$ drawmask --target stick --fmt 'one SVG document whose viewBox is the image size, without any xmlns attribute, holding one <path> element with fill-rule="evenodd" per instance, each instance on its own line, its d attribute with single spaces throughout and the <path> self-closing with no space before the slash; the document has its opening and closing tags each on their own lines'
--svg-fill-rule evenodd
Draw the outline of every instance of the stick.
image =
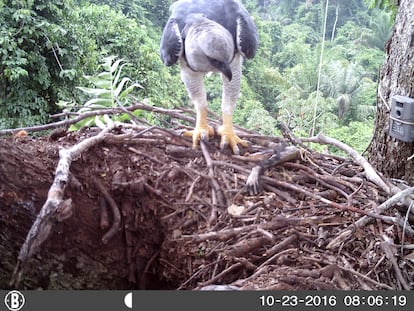
<svg viewBox="0 0 414 311">
<path fill-rule="evenodd" d="M 380 243 L 382 249 L 384 250 L 385 254 L 390 262 L 391 262 L 395 272 L 398 280 L 401 284 L 404 289 L 405 290 L 409 290 L 411 289 L 406 280 L 405 280 L 399 267 L 396 259 L 394 254 L 392 242 L 391 242 L 389 237 L 387 237 L 384 233 L 383 237 L 384 241 Z"/>
<path fill-rule="evenodd" d="M 364 158 L 354 149 L 338 140 L 328 137 L 320 133 L 316 136 L 308 138 L 304 138 L 303 141 L 308 142 L 312 142 L 316 143 L 327 144 L 335 146 L 343 150 L 349 154 L 353 158 L 355 162 L 362 166 L 365 172 L 366 178 L 378 186 L 387 193 L 391 192 L 390 188 L 377 173 L 370 163 Z"/>
<path fill-rule="evenodd" d="M 49 236 L 54 224 L 58 218 L 59 209 L 66 200 L 63 200 L 65 189 L 69 181 L 70 172 L 69 170 L 71 163 L 79 158 L 81 154 L 93 146 L 103 141 L 108 133 L 116 126 L 113 123 L 104 129 L 97 135 L 86 139 L 68 149 L 62 149 L 60 152 L 60 159 L 57 166 L 53 183 L 49 190 L 47 199 L 28 233 L 26 239 L 21 248 L 18 256 L 18 260 L 10 284 L 15 284 L 16 288 L 20 281 L 24 269 L 31 258 L 40 248 L 43 243 Z"/>
<path fill-rule="evenodd" d="M 271 222 L 269 222 L 258 225 L 255 224 L 232 228 L 219 231 L 215 231 L 207 232 L 202 234 L 186 235 L 180 236 L 185 239 L 190 239 L 195 242 L 199 242 L 207 240 L 216 240 L 225 241 L 236 236 L 246 232 L 254 230 L 257 231 L 258 228 L 261 228 L 265 230 L 275 230 L 283 228 L 291 224 L 295 224 L 304 220 L 297 218 L 274 217 Z"/>
<path fill-rule="evenodd" d="M 210 217 L 209 222 L 210 225 L 216 221 L 217 219 L 217 200 L 218 198 L 220 202 L 220 205 L 224 205 L 224 199 L 221 192 L 220 187 L 214 175 L 213 161 L 212 160 L 205 142 L 201 138 L 200 143 L 201 149 L 204 157 L 207 164 L 208 169 L 208 173 L 212 187 L 212 205 L 211 203 L 212 208 Z"/>
<path fill-rule="evenodd" d="M 104 235 L 101 240 L 102 240 L 103 244 L 106 244 L 110 239 L 112 237 L 117 233 L 120 227 L 121 217 L 121 215 L 118 207 L 116 203 L 105 187 L 100 180 L 99 180 L 95 177 L 93 177 L 93 181 L 95 185 L 104 197 L 107 203 L 108 203 L 112 210 L 113 214 L 113 223 L 111 229 L 106 233 Z"/>
<path fill-rule="evenodd" d="M 199 284 L 197 288 L 198 289 L 205 286 L 209 285 L 220 279 L 227 274 L 238 268 L 242 267 L 243 265 L 242 263 L 238 262 L 234 264 L 221 272 L 215 276 L 211 279 L 207 281 L 200 283 Z"/>
<path fill-rule="evenodd" d="M 13 129 L 8 129 L 0 130 L 0 136 L 3 135 L 12 134 L 18 132 L 22 130 L 29 132 L 36 132 L 63 127 L 67 127 L 73 124 L 75 124 L 84 119 L 90 117 L 94 116 L 103 115 L 114 114 L 122 112 L 119 108 L 113 108 L 112 109 L 108 109 L 85 112 L 79 115 L 75 118 L 56 122 L 48 124 L 30 127 L 25 127 Z M 127 107 L 130 109 L 132 107 Z"/>
<path fill-rule="evenodd" d="M 368 216 L 364 216 L 344 230 L 334 239 L 329 243 L 327 247 L 328 249 L 337 247 L 340 243 L 348 237 L 354 230 L 362 227 L 373 221 L 373 218 Z M 414 187 L 408 188 L 396 194 L 380 205 L 376 208 L 376 212 L 380 215 L 392 207 L 399 202 L 403 201 L 409 196 L 414 193 Z"/>
<path fill-rule="evenodd" d="M 127 107 L 123 109 L 119 108 L 115 108 L 98 110 L 90 111 L 79 114 L 73 119 L 68 119 L 48 124 L 30 127 L 24 127 L 13 129 L 8 129 L 0 130 L 0 136 L 5 135 L 12 134 L 18 132 L 22 130 L 29 132 L 36 132 L 63 127 L 67 127 L 78 122 L 90 117 L 102 115 L 110 115 L 114 114 L 125 113 L 124 109 L 128 111 L 134 111 L 139 109 L 147 111 L 154 112 L 167 115 L 178 119 L 192 123 L 195 123 L 195 118 L 188 116 L 182 114 L 183 110 L 173 109 L 166 109 L 158 107 L 151 106 L 143 103 L 134 103 L 134 105 Z M 65 114 L 59 114 L 65 116 L 73 116 L 73 113 L 69 113 Z"/>
</svg>

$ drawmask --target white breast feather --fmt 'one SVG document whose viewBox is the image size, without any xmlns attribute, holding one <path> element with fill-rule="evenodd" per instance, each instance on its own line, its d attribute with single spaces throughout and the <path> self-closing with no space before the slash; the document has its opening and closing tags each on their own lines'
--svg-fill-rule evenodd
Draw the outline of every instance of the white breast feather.
<svg viewBox="0 0 414 311">
<path fill-rule="evenodd" d="M 237 50 L 243 55 L 241 48 L 241 34 L 242 28 L 241 23 L 241 19 L 239 16 L 236 21 L 237 25 L 236 30 L 236 34 Z"/>
</svg>

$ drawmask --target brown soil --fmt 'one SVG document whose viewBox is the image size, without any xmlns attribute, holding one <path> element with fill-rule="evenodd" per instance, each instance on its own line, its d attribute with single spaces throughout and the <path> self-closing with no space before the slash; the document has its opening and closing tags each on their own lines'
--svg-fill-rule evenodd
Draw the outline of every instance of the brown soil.
<svg viewBox="0 0 414 311">
<path fill-rule="evenodd" d="M 214 162 L 210 170 L 201 151 L 191 149 L 191 142 L 168 131 L 156 128 L 131 140 L 106 139 L 104 143 L 92 147 L 71 165 L 71 181 L 66 189 L 65 198 L 72 198 L 73 212 L 71 217 L 55 224 L 52 233 L 25 269 L 19 288 L 32 289 L 194 289 L 213 284 L 230 284 L 245 289 L 402 289 L 400 271 L 409 286 L 413 287 L 413 262 L 407 259 L 412 253 L 394 248 L 394 244 L 413 244 L 413 238 L 403 234 L 400 226 L 378 219 L 352 232 L 335 244 L 341 233 L 363 216 L 364 211 L 375 211 L 375 207 L 387 199 L 386 195 L 363 176 L 362 169 L 351 160 L 304 150 L 300 159 L 282 164 L 265 171 L 264 191 L 257 195 L 249 195 L 243 191 L 248 172 L 255 164 L 249 154 L 237 157 L 219 153 L 217 138 L 209 143 L 209 154 Z M 98 130 L 93 129 L 56 137 L 7 137 L 0 140 L 0 288 L 8 288 L 20 249 L 33 222 L 46 200 L 59 157 L 59 149 L 72 146 L 85 138 L 97 134 Z M 102 239 L 113 224 L 113 213 L 96 184 L 101 183 L 116 203 L 121 215 L 119 230 L 104 244 Z M 251 136 L 250 154 L 266 149 L 271 139 Z M 239 217 L 228 213 L 229 206 L 245 208 Z M 395 206 L 385 214 L 394 216 L 399 206 Z M 123 134 L 122 129 L 112 134 Z M 389 256 L 388 248 L 395 257 Z"/>
</svg>

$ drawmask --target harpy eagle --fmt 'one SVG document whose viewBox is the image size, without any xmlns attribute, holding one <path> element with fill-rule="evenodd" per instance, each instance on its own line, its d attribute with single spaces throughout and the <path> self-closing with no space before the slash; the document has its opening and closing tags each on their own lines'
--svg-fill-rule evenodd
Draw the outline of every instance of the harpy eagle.
<svg viewBox="0 0 414 311">
<path fill-rule="evenodd" d="M 160 46 L 161 58 L 165 65 L 169 66 L 179 63 L 181 71 L 181 78 L 194 105 L 197 113 L 195 130 L 185 133 L 193 138 L 193 149 L 198 145 L 200 139 L 207 139 L 214 135 L 214 129 L 207 123 L 207 98 L 204 86 L 204 75 L 209 72 L 221 72 L 223 86 L 221 107 L 223 123 L 219 130 L 221 137 L 221 149 L 229 145 L 235 154 L 239 153 L 238 144 L 246 146 L 247 142 L 240 139 L 234 132 L 232 117 L 240 91 L 241 68 L 243 58 L 254 58 L 258 45 L 258 36 L 255 24 L 244 6 L 237 0 L 178 0 L 170 7 L 171 15 L 163 31 Z"/>
</svg>

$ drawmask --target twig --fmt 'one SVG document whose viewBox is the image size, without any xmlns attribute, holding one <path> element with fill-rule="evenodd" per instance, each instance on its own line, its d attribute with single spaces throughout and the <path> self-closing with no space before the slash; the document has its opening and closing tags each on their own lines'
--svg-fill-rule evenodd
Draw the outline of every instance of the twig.
<svg viewBox="0 0 414 311">
<path fill-rule="evenodd" d="M 5 135 L 12 134 L 18 132 L 22 130 L 29 132 L 36 132 L 43 131 L 60 127 L 67 127 L 78 122 L 90 117 L 102 115 L 109 115 L 121 113 L 126 112 L 120 108 L 109 108 L 111 109 L 106 109 L 84 112 L 76 117 L 72 119 L 68 119 L 48 124 L 30 127 L 25 127 L 12 129 L 8 129 L 0 130 L 0 136 Z M 181 110 L 171 109 L 165 109 L 148 105 L 143 103 L 135 103 L 134 105 L 123 108 L 127 111 L 133 111 L 139 109 L 152 112 L 161 113 L 185 121 L 192 123 L 195 123 L 195 118 L 183 115 Z M 68 113 L 68 115 L 73 115 L 73 113 Z"/>
<path fill-rule="evenodd" d="M 354 160 L 356 162 L 363 167 L 366 175 L 367 179 L 371 181 L 378 186 L 387 193 L 391 192 L 390 188 L 377 173 L 368 161 L 364 158 L 355 150 L 349 146 L 340 141 L 326 136 L 320 133 L 316 136 L 302 139 L 303 141 L 310 142 L 325 144 L 333 145 L 343 150 L 349 154 Z"/>
<path fill-rule="evenodd" d="M 140 281 L 140 288 L 142 289 L 146 289 L 146 283 L 145 285 L 146 275 L 151 265 L 154 261 L 160 254 L 160 251 L 158 250 L 154 252 L 154 253 L 151 257 L 146 264 L 143 272 L 142 273 Z"/>
<path fill-rule="evenodd" d="M 396 260 L 395 255 L 392 249 L 392 246 L 390 242 L 390 238 L 385 235 L 383 235 L 384 242 L 381 242 L 381 246 L 385 253 L 385 254 L 390 262 L 391 262 L 395 272 L 398 280 L 401 284 L 405 291 L 406 290 L 411 290 L 411 289 L 407 282 L 404 278 Z"/>
<path fill-rule="evenodd" d="M 394 290 L 396 289 L 392 287 L 387 284 L 382 283 L 374 280 L 355 270 L 350 268 L 348 268 L 338 265 L 338 266 L 340 269 L 349 273 L 351 273 L 361 278 L 366 281 L 368 281 L 373 284 L 381 288 L 383 288 L 389 290 Z"/>
<path fill-rule="evenodd" d="M 102 130 L 98 135 L 86 139 L 68 149 L 62 149 L 60 152 L 60 159 L 56 168 L 54 180 L 49 190 L 47 199 L 27 235 L 26 239 L 21 248 L 18 256 L 18 260 L 10 282 L 17 287 L 20 281 L 24 269 L 31 258 L 41 247 L 44 242 L 49 236 L 55 222 L 58 216 L 59 208 L 66 202 L 63 200 L 65 189 L 69 182 L 70 171 L 69 170 L 71 163 L 80 157 L 80 155 L 91 147 L 103 141 L 108 133 L 116 126 L 112 124 Z"/>
<path fill-rule="evenodd" d="M 103 230 L 107 229 L 109 226 L 109 217 L 107 207 L 107 202 L 105 198 L 101 196 L 98 201 L 100 213 L 100 228 Z"/>
<path fill-rule="evenodd" d="M 190 278 L 188 279 L 177 288 L 177 290 L 180 290 L 184 288 L 187 284 L 198 276 L 203 272 L 209 268 L 210 267 L 214 265 L 215 265 L 220 262 L 220 260 L 216 260 L 216 261 L 209 263 L 204 264 L 206 265 L 202 265 L 198 271 L 192 274 Z"/>
<path fill-rule="evenodd" d="M 143 152 L 140 151 L 135 148 L 131 147 L 129 147 L 128 150 L 135 153 L 136 154 L 151 160 L 152 161 L 160 165 L 164 165 L 164 163 L 163 162 L 159 160 L 147 153 Z"/>
<path fill-rule="evenodd" d="M 265 255 L 266 257 L 270 257 L 274 255 L 282 250 L 287 248 L 290 244 L 295 243 L 298 239 L 298 235 L 296 234 L 292 234 L 285 239 L 279 243 L 278 243 L 266 251 Z"/>
<path fill-rule="evenodd" d="M 369 223 L 374 219 L 368 215 L 361 218 L 353 224 L 344 230 L 334 239 L 328 244 L 327 248 L 335 248 L 353 232 L 354 228 L 361 228 Z M 398 203 L 405 200 L 409 196 L 414 193 L 414 187 L 410 187 L 396 194 L 380 205 L 376 209 L 377 213 L 379 214 L 383 213 Z"/>
<path fill-rule="evenodd" d="M 186 197 L 185 202 L 189 202 L 191 199 L 194 192 L 195 185 L 198 183 L 201 178 L 200 176 L 197 176 L 192 183 L 188 191 L 188 193 Z"/>
<path fill-rule="evenodd" d="M 43 125 L 36 126 L 30 127 L 25 127 L 13 129 L 8 129 L 0 130 L 0 136 L 4 135 L 11 134 L 18 132 L 22 130 L 29 132 L 38 132 L 56 128 L 63 127 L 67 127 L 73 124 L 75 124 L 84 119 L 94 116 L 111 114 L 115 114 L 123 111 L 118 108 L 111 108 L 113 109 L 108 109 L 85 112 L 72 119 L 68 119 L 56 122 Z M 126 109 L 132 109 L 130 106 Z"/>
<path fill-rule="evenodd" d="M 241 227 L 236 227 L 219 231 L 213 231 L 201 234 L 187 235 L 182 236 L 183 239 L 190 239 L 195 242 L 199 242 L 207 240 L 216 240 L 225 241 L 235 236 L 245 232 L 256 230 L 256 232 L 259 227 L 265 230 L 275 230 L 283 228 L 289 225 L 297 224 L 307 220 L 300 218 L 274 217 L 271 221 L 257 225 L 256 224 L 248 225 Z"/>
<path fill-rule="evenodd" d="M 359 272 L 351 268 L 347 268 L 343 266 L 335 264 L 337 267 L 344 271 L 355 275 L 361 278 L 366 281 L 367 281 L 381 288 L 383 288 L 389 290 L 393 290 L 395 289 L 387 284 L 386 284 L 378 282 Z M 317 262 L 321 262 L 324 264 L 328 265 L 332 265 L 332 262 L 325 260 L 323 260 L 317 259 Z M 316 259 L 311 257 L 307 257 L 305 258 L 311 261 L 316 261 Z"/>
<path fill-rule="evenodd" d="M 262 237 L 245 238 L 243 239 L 239 242 L 231 246 L 230 249 L 226 251 L 226 255 L 229 256 L 237 257 L 241 257 L 245 255 L 250 254 L 256 249 L 262 247 L 266 245 L 268 241 L 266 238 L 261 236 Z M 261 229 L 262 230 L 264 230 L 263 229 L 259 228 L 257 230 Z"/>
<path fill-rule="evenodd" d="M 93 181 L 95 185 L 104 197 L 107 202 L 111 208 L 113 213 L 113 223 L 111 229 L 106 233 L 104 235 L 101 240 L 105 244 L 117 233 L 120 227 L 121 217 L 119 209 L 116 203 L 105 187 L 100 180 L 99 180 L 95 177 L 93 177 Z"/>
<path fill-rule="evenodd" d="M 246 278 L 237 280 L 230 285 L 240 286 L 241 287 L 245 285 L 249 280 L 253 280 L 259 276 L 260 275 L 268 271 L 270 267 L 269 268 L 269 264 L 279 257 L 285 254 L 293 252 L 295 252 L 298 250 L 295 248 L 289 248 L 275 254 L 260 265 L 253 274 Z"/>
<path fill-rule="evenodd" d="M 207 164 L 208 169 L 208 173 L 212 187 L 212 202 L 211 206 L 212 206 L 211 214 L 209 220 L 209 226 L 217 220 L 217 202 L 218 198 L 220 201 L 220 205 L 225 205 L 224 199 L 223 199 L 219 184 L 215 178 L 213 163 L 207 147 L 206 144 L 202 138 L 200 142 L 201 149 L 204 157 Z"/>
<path fill-rule="evenodd" d="M 214 277 L 207 281 L 200 283 L 199 284 L 197 288 L 200 288 L 209 285 L 222 278 L 222 277 L 236 269 L 237 269 L 243 266 L 243 264 L 239 262 L 238 262 L 234 264 L 221 272 Z"/>
<path fill-rule="evenodd" d="M 409 225 L 408 221 L 411 210 L 414 208 L 414 201 L 412 201 L 407 210 L 405 217 L 403 226 L 403 230 L 401 240 L 401 244 L 403 245 L 405 241 L 405 237 L 406 229 Z M 401 245 L 401 253 L 403 252 L 403 248 Z"/>
</svg>

